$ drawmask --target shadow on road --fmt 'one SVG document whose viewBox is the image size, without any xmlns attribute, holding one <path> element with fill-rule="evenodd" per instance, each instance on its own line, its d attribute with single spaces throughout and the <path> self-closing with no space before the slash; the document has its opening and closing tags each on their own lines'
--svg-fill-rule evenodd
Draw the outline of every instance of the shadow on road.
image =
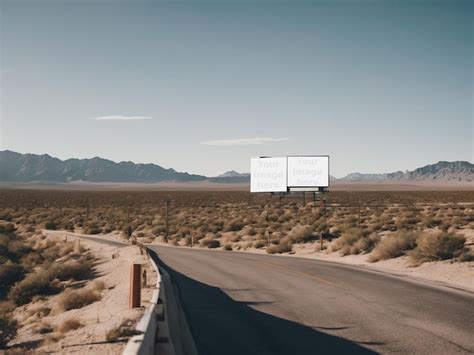
<svg viewBox="0 0 474 355">
<path fill-rule="evenodd" d="M 270 354 L 274 355 L 285 354 L 375 354 L 375 352 L 356 343 L 339 337 L 323 333 L 304 325 L 267 314 L 254 309 L 248 305 L 256 302 L 243 302 L 235 301 L 220 289 L 200 282 L 190 278 L 169 267 L 156 256 L 155 261 L 170 274 L 171 280 L 178 292 L 181 304 L 184 309 L 198 352 L 203 355 L 229 355 L 256 354 L 261 355 Z M 153 258 L 157 255 L 152 253 Z"/>
</svg>

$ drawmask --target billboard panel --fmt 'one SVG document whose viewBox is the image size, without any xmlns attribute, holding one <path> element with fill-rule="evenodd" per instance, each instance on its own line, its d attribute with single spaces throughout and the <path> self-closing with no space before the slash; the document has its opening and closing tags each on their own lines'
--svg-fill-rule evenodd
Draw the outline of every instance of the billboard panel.
<svg viewBox="0 0 474 355">
<path fill-rule="evenodd" d="M 288 187 L 329 187 L 329 156 L 289 156 L 288 158 L 287 175 Z"/>
<path fill-rule="evenodd" d="M 251 192 L 287 192 L 287 157 L 278 157 L 276 158 L 255 158 L 251 159 Z"/>
</svg>

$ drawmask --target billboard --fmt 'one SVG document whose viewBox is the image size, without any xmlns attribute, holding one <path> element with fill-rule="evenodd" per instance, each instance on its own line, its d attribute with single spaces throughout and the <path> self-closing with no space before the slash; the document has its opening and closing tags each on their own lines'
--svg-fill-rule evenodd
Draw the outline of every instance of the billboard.
<svg viewBox="0 0 474 355">
<path fill-rule="evenodd" d="M 329 156 L 289 156 L 287 162 L 287 186 L 290 188 L 301 188 L 305 187 L 309 188 L 320 187 L 329 187 Z"/>
<path fill-rule="evenodd" d="M 251 175 L 250 192 L 276 192 L 299 191 L 319 191 L 329 187 L 329 156 L 299 156 L 277 157 L 264 157 L 251 159 Z"/>
<path fill-rule="evenodd" d="M 251 192 L 287 192 L 287 157 L 273 157 L 271 158 L 255 158 L 251 159 L 251 184 L 250 188 Z"/>
</svg>

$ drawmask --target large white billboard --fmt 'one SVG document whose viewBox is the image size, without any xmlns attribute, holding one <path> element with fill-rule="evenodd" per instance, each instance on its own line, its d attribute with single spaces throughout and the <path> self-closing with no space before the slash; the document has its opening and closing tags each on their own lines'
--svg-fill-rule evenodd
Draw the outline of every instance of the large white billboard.
<svg viewBox="0 0 474 355">
<path fill-rule="evenodd" d="M 329 187 L 329 156 L 289 156 L 287 163 L 287 179 L 288 187 Z"/>
<path fill-rule="evenodd" d="M 251 159 L 251 192 L 287 192 L 287 157 L 278 157 L 276 158 L 255 158 Z"/>
</svg>

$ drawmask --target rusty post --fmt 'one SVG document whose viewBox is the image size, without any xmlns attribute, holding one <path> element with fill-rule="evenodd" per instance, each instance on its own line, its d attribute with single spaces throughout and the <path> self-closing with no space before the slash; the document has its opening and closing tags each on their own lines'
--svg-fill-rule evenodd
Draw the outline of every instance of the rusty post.
<svg viewBox="0 0 474 355">
<path fill-rule="evenodd" d="M 141 264 L 132 264 L 131 268 L 130 281 L 130 291 L 129 304 L 129 308 L 139 308 L 141 305 L 141 284 L 142 286 L 141 277 Z"/>
</svg>

